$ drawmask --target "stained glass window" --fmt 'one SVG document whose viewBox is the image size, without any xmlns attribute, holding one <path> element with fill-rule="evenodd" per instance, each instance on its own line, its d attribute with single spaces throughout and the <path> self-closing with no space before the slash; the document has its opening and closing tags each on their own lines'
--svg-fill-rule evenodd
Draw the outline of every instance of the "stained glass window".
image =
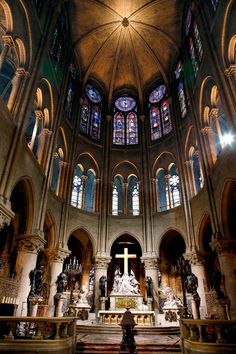
<svg viewBox="0 0 236 354">
<path fill-rule="evenodd" d="M 169 184 L 171 195 L 171 207 L 175 207 L 179 205 L 180 203 L 180 192 L 179 177 L 177 173 L 176 166 L 174 165 L 173 164 L 169 171 L 170 173 Z"/>
<path fill-rule="evenodd" d="M 94 140 L 99 141 L 101 136 L 102 109 L 102 97 L 98 90 L 96 90 L 92 85 L 87 85 L 85 89 L 85 93 L 84 100 L 83 104 L 81 108 L 80 127 L 81 131 L 89 136 Z"/>
<path fill-rule="evenodd" d="M 7 103 L 11 93 L 12 87 L 12 80 L 14 76 L 15 72 L 15 70 L 12 65 L 7 61 L 9 60 L 5 60 L 3 64 L 2 68 L 0 72 L 0 94 L 3 99 L 5 103 Z"/>
<path fill-rule="evenodd" d="M 140 211 L 139 202 L 139 186 L 138 181 L 136 176 L 131 176 L 128 181 L 128 199 L 127 203 L 128 207 L 128 213 L 134 215 L 139 215 Z"/>
<path fill-rule="evenodd" d="M 151 140 L 154 141 L 171 132 L 172 128 L 172 124 L 170 115 L 170 111 L 169 104 L 167 101 L 166 85 L 161 85 L 155 89 L 149 96 L 149 110 L 150 124 L 151 136 Z"/>
<path fill-rule="evenodd" d="M 112 215 L 118 215 L 123 213 L 124 209 L 124 199 L 123 182 L 122 178 L 120 176 L 116 176 L 114 179 L 112 195 Z"/>
<path fill-rule="evenodd" d="M 183 118 L 186 116 L 187 110 L 187 102 L 185 93 L 184 82 L 184 76 L 183 69 L 181 61 L 179 61 L 175 71 L 175 76 L 177 80 L 177 88 L 179 101 L 180 105 L 180 109 L 182 118 Z"/>
<path fill-rule="evenodd" d="M 69 75 L 68 80 L 66 93 L 65 98 L 64 109 L 67 116 L 70 120 L 72 117 L 72 113 L 73 103 L 75 92 L 75 83 L 77 74 L 76 69 L 74 64 L 71 64 L 69 68 Z"/>
<path fill-rule="evenodd" d="M 57 149 L 54 155 L 53 170 L 52 183 L 52 187 L 56 194 L 57 191 L 58 183 L 58 182 L 60 170 L 60 162 L 62 159 L 60 154 L 59 149 Z"/>
<path fill-rule="evenodd" d="M 83 190 L 82 173 L 83 173 L 81 168 L 80 165 L 77 165 L 76 167 L 72 185 L 71 204 L 72 205 L 78 208 L 82 208 L 82 202 Z"/>
<path fill-rule="evenodd" d="M 81 113 L 80 127 L 81 131 L 87 134 L 88 132 L 89 123 L 90 115 L 90 106 L 89 102 L 87 98 L 85 98 L 82 106 Z"/>
<path fill-rule="evenodd" d="M 113 144 L 118 145 L 134 145 L 138 144 L 138 121 L 136 111 L 137 111 L 136 102 L 133 98 L 126 96 L 118 98 L 115 102 L 113 122 Z"/>
<path fill-rule="evenodd" d="M 161 85 L 158 87 L 153 91 L 152 92 L 149 97 L 150 104 L 151 103 L 156 103 L 160 101 L 163 97 L 166 92 L 166 87 L 165 85 Z"/>
<path fill-rule="evenodd" d="M 150 111 L 151 132 L 151 138 L 152 140 L 156 140 L 160 138 L 161 138 L 162 134 L 161 125 L 160 114 L 159 107 L 155 106 L 151 106 Z"/>
<path fill-rule="evenodd" d="M 220 0 L 211 0 L 212 6 L 214 10 L 215 11 L 216 11 L 219 1 Z"/>
<path fill-rule="evenodd" d="M 203 57 L 204 51 L 203 53 L 203 48 L 198 27 L 191 9 L 191 7 L 190 7 L 187 13 L 185 25 L 185 29 L 186 43 L 189 53 L 191 60 L 194 73 L 195 77 L 196 77 Z"/>
<path fill-rule="evenodd" d="M 66 48 L 67 32 L 66 23 L 66 19 L 64 14 L 63 12 L 59 15 L 53 35 L 52 43 L 50 52 L 54 63 L 55 69 L 57 72 L 63 63 L 63 58 L 65 54 Z"/>
<path fill-rule="evenodd" d="M 127 127 L 126 131 L 127 145 L 134 145 L 138 143 L 138 132 L 137 115 L 133 112 L 131 112 L 127 115 L 126 120 Z"/>
<path fill-rule="evenodd" d="M 84 195 L 84 202 L 83 209 L 87 211 L 92 212 L 94 209 L 94 200 L 95 182 L 95 176 L 94 174 L 90 169 L 87 173 L 87 177 L 85 182 Z"/>
</svg>

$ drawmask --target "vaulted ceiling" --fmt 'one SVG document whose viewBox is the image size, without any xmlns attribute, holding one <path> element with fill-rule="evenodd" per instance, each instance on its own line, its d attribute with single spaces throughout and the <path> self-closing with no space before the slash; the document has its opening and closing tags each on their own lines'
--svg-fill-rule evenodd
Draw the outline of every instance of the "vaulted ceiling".
<svg viewBox="0 0 236 354">
<path fill-rule="evenodd" d="M 177 56 L 181 41 L 181 26 L 184 1 L 176 0 L 72 0 L 70 11 L 72 36 L 76 55 L 80 66 L 84 85 L 90 77 L 99 80 L 108 92 L 108 106 L 111 101 L 115 91 L 125 88 L 134 89 L 142 105 L 144 91 L 150 83 L 159 79 L 168 82 L 170 69 Z"/>
</svg>

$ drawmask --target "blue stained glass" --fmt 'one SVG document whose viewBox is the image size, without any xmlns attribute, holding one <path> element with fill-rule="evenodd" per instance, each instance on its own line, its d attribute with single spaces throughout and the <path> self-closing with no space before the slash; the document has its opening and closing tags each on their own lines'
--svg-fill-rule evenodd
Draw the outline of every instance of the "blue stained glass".
<svg viewBox="0 0 236 354">
<path fill-rule="evenodd" d="M 152 103 L 156 103 L 160 101 L 162 99 L 166 92 L 166 87 L 165 85 L 161 85 L 158 87 L 153 91 L 152 92 L 149 97 L 149 102 Z"/>
<path fill-rule="evenodd" d="M 181 114 L 183 118 L 186 115 L 187 111 L 185 95 L 184 90 L 183 82 L 181 80 L 178 84 L 177 88 L 178 92 L 178 95 L 180 104 Z"/>
<path fill-rule="evenodd" d="M 93 103 L 101 103 L 102 99 L 102 97 L 100 93 L 95 88 L 90 85 L 87 85 L 85 90 L 88 97 Z"/>
<path fill-rule="evenodd" d="M 122 113 L 118 112 L 117 112 L 114 117 L 113 128 L 113 143 L 117 145 L 124 145 L 125 143 L 125 136 L 124 121 L 124 117 Z"/>
<path fill-rule="evenodd" d="M 84 133 L 88 133 L 88 128 L 90 112 L 90 107 L 88 99 L 85 98 L 82 106 L 81 113 L 80 128 Z"/>
<path fill-rule="evenodd" d="M 92 119 L 91 126 L 90 136 L 95 140 L 100 140 L 100 136 L 101 118 L 101 110 L 99 105 L 94 105 L 92 109 L 91 118 Z"/>
<path fill-rule="evenodd" d="M 138 126 L 137 117 L 135 113 L 131 112 L 127 115 L 126 119 L 127 131 L 126 130 L 127 141 L 127 145 L 133 145 L 138 144 Z"/>
<path fill-rule="evenodd" d="M 194 37 L 195 43 L 197 50 L 200 63 L 201 62 L 203 55 L 203 49 L 200 36 L 198 28 L 196 22 L 194 22 L 194 27 L 193 25 L 194 33 Z"/>
<path fill-rule="evenodd" d="M 163 134 L 165 135 L 172 131 L 172 126 L 171 122 L 170 115 L 169 105 L 165 99 L 162 103 L 161 110 L 162 114 L 162 118 Z"/>
<path fill-rule="evenodd" d="M 189 47 L 191 59 L 194 72 L 196 78 L 197 74 L 197 73 L 199 69 L 199 67 L 197 59 L 196 52 L 194 47 L 192 38 L 190 36 L 189 42 L 189 46 L 191 47 Z"/>
<path fill-rule="evenodd" d="M 176 68 L 175 72 L 175 76 L 177 80 L 178 79 L 182 73 L 183 71 L 183 67 L 181 61 L 179 61 Z"/>
<path fill-rule="evenodd" d="M 130 111 L 135 108 L 136 104 L 136 102 L 133 98 L 129 97 L 119 97 L 115 102 L 115 104 L 116 108 L 124 112 L 126 112 Z"/>
<path fill-rule="evenodd" d="M 219 0 L 211 0 L 211 1 L 214 11 L 216 11 L 218 4 Z"/>
<path fill-rule="evenodd" d="M 189 8 L 187 14 L 185 25 L 185 32 L 186 36 L 187 36 L 190 30 L 192 21 L 192 13 L 191 8 Z"/>
<path fill-rule="evenodd" d="M 153 141 L 158 139 L 161 138 L 162 134 L 161 127 L 160 112 L 158 107 L 156 106 L 152 106 L 150 109 L 150 116 L 151 134 L 151 140 Z"/>
</svg>

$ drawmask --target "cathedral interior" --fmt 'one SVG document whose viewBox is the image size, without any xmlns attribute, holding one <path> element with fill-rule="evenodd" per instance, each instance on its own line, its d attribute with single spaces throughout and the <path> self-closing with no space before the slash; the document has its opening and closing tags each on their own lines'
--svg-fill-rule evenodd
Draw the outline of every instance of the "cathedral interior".
<svg viewBox="0 0 236 354">
<path fill-rule="evenodd" d="M 165 289 L 171 290 L 172 298 L 182 304 L 192 321 L 213 321 L 233 323 L 235 333 L 236 319 L 236 74 L 236 0 L 56 0 L 0 0 L 0 316 L 47 318 L 62 316 L 75 296 L 86 292 L 90 317 L 99 322 L 99 310 L 110 311 L 116 274 L 134 276 L 138 294 L 155 317 L 154 326 L 160 324 L 159 318 L 167 301 Z M 216 353 L 228 352 L 221 349 L 209 352 Z M 54 353 L 67 353 L 67 349 L 59 350 Z M 189 348 L 183 353 L 196 353 Z M 4 350 L 8 353 L 8 345 L 4 344 Z M 0 352 L 2 339 L 0 329 Z"/>
</svg>

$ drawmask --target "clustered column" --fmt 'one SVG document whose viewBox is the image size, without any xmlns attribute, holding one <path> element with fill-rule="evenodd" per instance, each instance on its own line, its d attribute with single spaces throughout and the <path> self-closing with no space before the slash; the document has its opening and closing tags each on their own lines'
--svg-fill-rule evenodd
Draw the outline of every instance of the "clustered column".
<svg viewBox="0 0 236 354">
<path fill-rule="evenodd" d="M 158 283 L 158 269 L 159 261 L 157 257 L 147 257 L 143 256 L 141 259 L 144 264 L 145 268 L 145 275 L 146 277 L 150 276 L 153 282 L 153 310 L 158 313 L 159 313 L 159 302 Z"/>
<path fill-rule="evenodd" d="M 94 289 L 95 299 L 94 297 L 95 311 L 97 315 L 99 308 L 100 310 L 99 300 L 100 296 L 99 281 L 101 277 L 101 276 L 105 276 L 107 279 L 107 272 L 108 266 L 111 260 L 111 258 L 110 256 L 104 257 L 97 256 L 95 259 L 94 276 Z"/>
</svg>

